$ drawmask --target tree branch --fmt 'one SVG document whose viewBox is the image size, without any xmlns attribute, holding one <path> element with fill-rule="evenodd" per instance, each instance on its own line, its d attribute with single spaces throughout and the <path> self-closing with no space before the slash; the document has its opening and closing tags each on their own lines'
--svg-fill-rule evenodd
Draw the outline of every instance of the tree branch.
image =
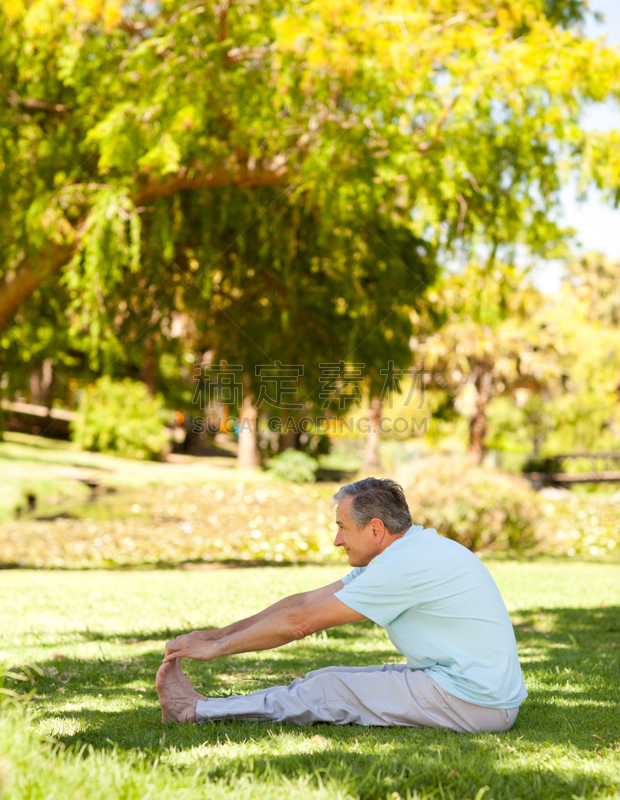
<svg viewBox="0 0 620 800">
<path fill-rule="evenodd" d="M 216 6 L 216 12 L 218 24 L 218 41 L 221 42 L 225 41 L 228 37 L 228 11 L 230 3 L 230 0 L 221 0 L 219 6 Z"/>
<path fill-rule="evenodd" d="M 75 249 L 75 245 L 69 245 L 57 246 L 49 245 L 40 251 L 35 260 L 24 262 L 18 267 L 15 273 L 5 275 L 0 281 L 0 330 L 2 331 L 9 326 L 11 320 L 20 304 L 30 296 L 43 282 L 47 277 L 55 272 L 67 262 Z"/>
<path fill-rule="evenodd" d="M 50 104 L 44 101 L 31 98 L 21 98 L 15 91 L 11 91 L 8 100 L 10 106 L 14 108 L 19 107 L 27 109 L 43 111 L 47 113 L 64 113 L 68 111 L 68 107 L 61 104 Z"/>
<path fill-rule="evenodd" d="M 217 188 L 229 186 L 243 187 L 262 186 L 277 186 L 283 184 L 283 176 L 286 171 L 286 159 L 283 155 L 270 160 L 263 159 L 262 169 L 250 169 L 246 167 L 232 171 L 217 169 L 208 170 L 202 167 L 193 169 L 182 167 L 179 172 L 163 179 L 155 178 L 139 181 L 137 190 L 133 199 L 136 206 L 147 205 L 160 196 L 167 196 L 183 190 L 194 189 Z"/>
<path fill-rule="evenodd" d="M 182 190 L 214 188 L 229 186 L 249 187 L 258 186 L 282 185 L 287 168 L 287 156 L 280 155 L 270 159 L 266 158 L 259 161 L 250 158 L 247 165 L 232 170 L 218 169 L 208 170 L 202 167 L 191 169 L 184 167 L 177 173 L 162 179 L 156 178 L 138 180 L 137 188 L 132 199 L 135 207 L 147 206 L 160 196 L 168 196 Z M 15 272 L 10 273 L 0 280 L 0 323 L 7 327 L 20 304 L 26 300 L 47 278 L 63 266 L 76 251 L 79 245 L 79 231 L 74 245 L 54 245 L 50 243 L 37 254 L 35 258 L 22 262 Z M 104 184 L 84 184 L 88 188 L 110 188 Z"/>
</svg>

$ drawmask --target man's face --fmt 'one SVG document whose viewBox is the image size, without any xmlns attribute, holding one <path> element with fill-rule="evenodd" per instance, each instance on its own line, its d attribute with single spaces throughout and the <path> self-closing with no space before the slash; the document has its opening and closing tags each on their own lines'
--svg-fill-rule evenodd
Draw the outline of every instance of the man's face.
<svg viewBox="0 0 620 800">
<path fill-rule="evenodd" d="M 350 565 L 355 567 L 368 565 L 372 559 L 385 549 L 378 543 L 372 520 L 366 527 L 358 529 L 351 520 L 348 511 L 353 499 L 352 497 L 346 497 L 337 505 L 336 518 L 338 529 L 334 542 L 335 546 L 342 546 L 348 556 Z"/>
</svg>

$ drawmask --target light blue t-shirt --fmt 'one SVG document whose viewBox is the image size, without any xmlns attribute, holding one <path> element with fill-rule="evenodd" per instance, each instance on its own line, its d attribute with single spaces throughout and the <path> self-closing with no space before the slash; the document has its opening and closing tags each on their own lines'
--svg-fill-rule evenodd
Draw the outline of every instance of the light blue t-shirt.
<svg viewBox="0 0 620 800">
<path fill-rule="evenodd" d="M 501 595 L 490 573 L 477 557 L 460 544 L 438 535 L 435 530 L 413 525 L 402 538 L 394 541 L 366 567 L 357 567 L 342 579 L 345 587 L 334 594 L 344 604 L 383 627 L 397 650 L 406 657 L 409 669 L 422 669 L 446 691 L 465 701 L 491 708 L 515 708 L 527 697 L 520 665 L 513 628 Z"/>
</svg>

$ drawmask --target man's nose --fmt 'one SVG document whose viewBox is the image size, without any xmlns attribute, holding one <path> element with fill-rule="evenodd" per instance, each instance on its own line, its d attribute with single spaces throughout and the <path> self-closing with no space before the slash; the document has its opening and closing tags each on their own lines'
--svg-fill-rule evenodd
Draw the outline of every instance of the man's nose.
<svg viewBox="0 0 620 800">
<path fill-rule="evenodd" d="M 334 543 L 335 546 L 343 546 L 344 544 L 344 539 L 342 535 L 340 530 L 338 530 L 338 531 L 335 538 Z"/>
</svg>

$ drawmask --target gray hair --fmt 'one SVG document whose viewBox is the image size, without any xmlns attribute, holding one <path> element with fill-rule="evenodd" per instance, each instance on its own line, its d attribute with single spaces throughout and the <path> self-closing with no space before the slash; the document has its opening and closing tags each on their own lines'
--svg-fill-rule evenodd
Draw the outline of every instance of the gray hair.
<svg viewBox="0 0 620 800">
<path fill-rule="evenodd" d="M 336 504 L 348 497 L 354 497 L 348 509 L 350 518 L 358 529 L 364 528 L 374 518 L 381 519 L 390 534 L 399 534 L 411 527 L 412 519 L 403 489 L 398 483 L 390 479 L 382 479 L 369 477 L 341 487 L 333 496 L 331 504 Z"/>
</svg>

